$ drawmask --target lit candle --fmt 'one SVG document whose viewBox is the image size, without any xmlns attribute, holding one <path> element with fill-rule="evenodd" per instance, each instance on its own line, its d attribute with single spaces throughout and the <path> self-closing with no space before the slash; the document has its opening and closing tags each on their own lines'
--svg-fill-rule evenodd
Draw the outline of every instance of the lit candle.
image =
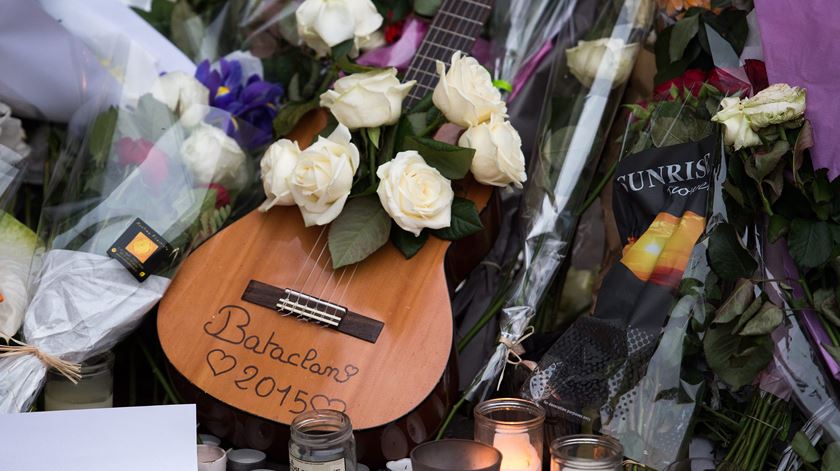
<svg viewBox="0 0 840 471">
<path fill-rule="evenodd" d="M 539 471 L 541 468 L 541 459 L 540 455 L 530 442 L 529 433 L 506 433 L 500 432 L 495 434 L 493 442 L 493 447 L 500 451 L 503 456 L 500 471 Z"/>
</svg>

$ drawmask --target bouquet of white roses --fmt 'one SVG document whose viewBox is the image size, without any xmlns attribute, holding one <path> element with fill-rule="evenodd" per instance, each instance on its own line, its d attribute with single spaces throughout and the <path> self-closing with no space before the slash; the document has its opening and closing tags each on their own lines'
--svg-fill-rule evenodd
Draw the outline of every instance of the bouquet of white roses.
<svg viewBox="0 0 840 471">
<path fill-rule="evenodd" d="M 42 384 L 48 366 L 56 369 L 73 380 L 78 379 L 79 363 L 109 349 L 132 330 L 161 297 L 180 264 L 191 249 L 224 226 L 237 209 L 256 201 L 252 190 L 256 185 L 256 165 L 233 136 L 250 136 L 247 122 L 235 120 L 221 109 L 207 107 L 200 98 L 209 92 L 201 83 L 185 74 L 160 77 L 150 93 L 142 96 L 135 107 L 89 104 L 78 111 L 69 125 L 68 139 L 49 179 L 37 234 L 46 247 L 39 252 L 37 278 L 23 321 L 22 340 L 0 350 L 0 412 L 27 411 Z"/>
<path fill-rule="evenodd" d="M 474 233 L 482 228 L 475 205 L 468 199 L 456 197 L 450 181 L 465 178 L 469 171 L 478 182 L 495 186 L 520 185 L 526 178 L 520 136 L 506 119 L 506 107 L 488 72 L 474 59 L 456 52 L 448 69 L 439 61 L 437 65 L 440 79 L 434 91 L 406 114 L 402 113 L 402 102 L 413 87 L 413 82 L 400 83 L 396 69 L 373 69 L 354 66 L 359 72 L 339 78 L 330 89 L 321 95 L 320 104 L 330 110 L 336 121 L 309 147 L 303 150 L 294 142 L 284 139 L 275 142 L 266 152 L 261 163 L 266 199 L 260 210 L 265 211 L 276 205 L 297 205 L 307 226 L 330 224 L 329 245 L 333 268 L 362 261 L 390 240 L 409 258 L 420 250 L 430 234 L 446 240 L 456 240 Z M 448 134 L 456 145 L 431 138 L 437 130 L 440 136 Z M 349 51 L 352 41 L 348 41 L 345 48 Z"/>
</svg>

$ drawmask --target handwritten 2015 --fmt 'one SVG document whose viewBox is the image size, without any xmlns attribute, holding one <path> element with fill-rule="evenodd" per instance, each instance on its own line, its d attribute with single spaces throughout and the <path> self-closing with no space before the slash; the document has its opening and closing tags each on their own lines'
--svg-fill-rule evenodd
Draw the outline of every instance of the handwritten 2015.
<svg viewBox="0 0 840 471">
<path fill-rule="evenodd" d="M 287 411 L 292 414 L 299 414 L 311 409 L 331 409 L 346 412 L 347 405 L 344 401 L 321 394 L 312 394 L 306 390 L 289 385 L 279 384 L 277 380 L 270 375 L 261 375 L 258 367 L 254 365 L 246 365 L 239 370 L 239 360 L 221 349 L 213 349 L 208 352 L 206 359 L 208 365 L 215 376 L 221 376 L 233 372 L 231 377 L 235 386 L 242 391 L 249 391 L 261 398 L 279 397 L 278 407 L 285 407 L 288 403 Z"/>
</svg>

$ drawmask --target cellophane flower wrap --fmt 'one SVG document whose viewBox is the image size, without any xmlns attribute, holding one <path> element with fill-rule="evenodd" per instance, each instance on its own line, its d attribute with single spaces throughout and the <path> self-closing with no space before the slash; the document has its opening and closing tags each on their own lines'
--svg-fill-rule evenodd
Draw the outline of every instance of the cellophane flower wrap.
<svg viewBox="0 0 840 471">
<path fill-rule="evenodd" d="M 7 146 L 0 145 L 0 339 L 8 339 L 16 333 L 20 326 L 29 296 L 29 281 L 30 267 L 36 243 L 36 237 L 33 231 L 16 219 L 10 211 L 28 160 Z"/>
<path fill-rule="evenodd" d="M 579 210 L 587 197 L 605 142 L 606 135 L 618 109 L 623 91 L 642 41 L 650 25 L 652 3 L 644 0 L 604 0 L 596 2 L 572 2 L 555 48 L 557 55 L 540 121 L 540 140 L 528 173 L 529 177 L 520 213 L 523 217 L 524 241 L 520 253 L 522 262 L 514 275 L 511 293 L 502 311 L 500 341 L 484 368 L 480 370 L 467 390 L 466 397 L 471 400 L 482 400 L 496 388 L 513 345 L 519 342 L 535 314 L 535 310 L 566 257 L 579 215 Z"/>
<path fill-rule="evenodd" d="M 185 109 L 184 86 L 176 86 L 177 113 L 150 93 L 142 96 L 135 106 L 113 104 L 123 100 L 88 103 L 75 114 L 69 125 L 67 141 L 48 181 L 37 235 L 44 245 L 37 258 L 37 279 L 23 325 L 21 341 L 43 353 L 67 362 L 80 363 L 113 347 L 139 323 L 145 314 L 159 301 L 186 255 L 231 220 L 241 210 L 253 208 L 260 200 L 256 158 L 243 151 L 244 146 L 225 132 L 233 117 L 219 109 L 196 103 Z M 34 354 L 15 354 L 0 358 L 0 412 L 25 411 L 30 407 L 44 381 L 47 366 Z M 238 119 L 238 130 L 249 125 Z"/>
</svg>

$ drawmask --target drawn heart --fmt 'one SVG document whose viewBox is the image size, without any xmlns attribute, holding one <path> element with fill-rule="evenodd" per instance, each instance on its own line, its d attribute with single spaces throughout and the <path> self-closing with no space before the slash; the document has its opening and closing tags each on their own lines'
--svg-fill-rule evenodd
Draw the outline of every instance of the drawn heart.
<svg viewBox="0 0 840 471">
<path fill-rule="evenodd" d="M 215 377 L 233 370 L 237 366 L 237 361 L 235 357 L 231 355 L 227 355 L 222 349 L 214 349 L 207 353 L 206 360 Z"/>
<path fill-rule="evenodd" d="M 354 376 L 360 372 L 359 368 L 353 365 L 346 365 L 345 368 L 345 373 L 349 380 L 349 378 Z"/>
<path fill-rule="evenodd" d="M 337 399 L 331 399 L 326 396 L 321 394 L 318 394 L 311 397 L 310 404 L 313 410 L 322 410 L 327 409 L 336 410 L 342 412 L 346 412 L 347 405 L 344 401 Z"/>
</svg>

